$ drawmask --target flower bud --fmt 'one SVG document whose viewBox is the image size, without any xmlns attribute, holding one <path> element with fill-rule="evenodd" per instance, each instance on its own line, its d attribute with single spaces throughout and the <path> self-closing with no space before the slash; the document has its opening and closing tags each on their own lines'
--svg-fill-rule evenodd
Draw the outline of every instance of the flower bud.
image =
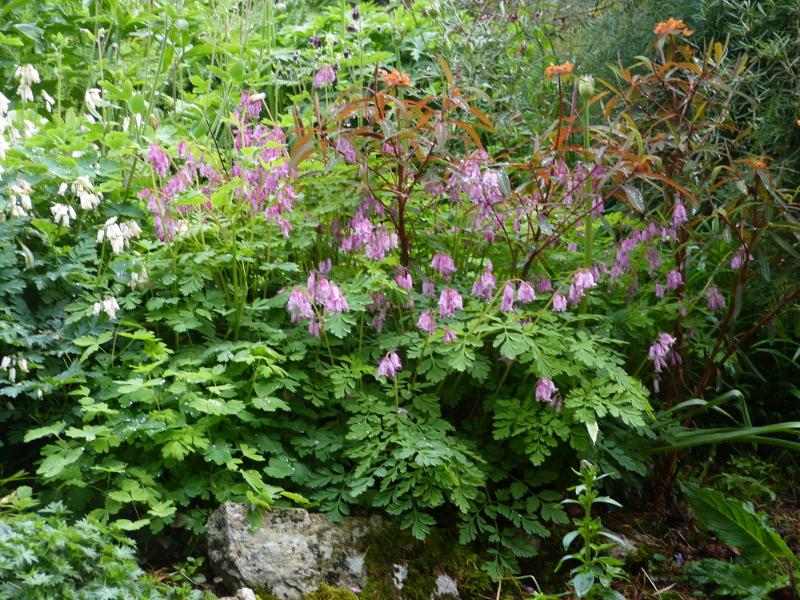
<svg viewBox="0 0 800 600">
<path fill-rule="evenodd" d="M 581 97 L 586 103 L 593 97 L 595 93 L 594 80 L 593 76 L 589 75 L 578 78 L 578 90 Z"/>
<path fill-rule="evenodd" d="M 401 24 L 392 28 L 392 38 L 395 43 L 399 43 L 403 40 L 406 30 L 405 25 Z"/>
</svg>

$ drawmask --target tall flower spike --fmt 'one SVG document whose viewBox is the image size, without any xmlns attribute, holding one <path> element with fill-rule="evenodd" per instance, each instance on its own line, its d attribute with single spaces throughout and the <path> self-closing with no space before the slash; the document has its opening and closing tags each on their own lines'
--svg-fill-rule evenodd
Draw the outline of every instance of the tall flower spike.
<svg viewBox="0 0 800 600">
<path fill-rule="evenodd" d="M 675 339 L 670 335 L 666 333 L 661 333 L 655 343 L 650 347 L 648 357 L 653 363 L 655 373 L 661 373 L 662 369 L 667 366 L 666 358 L 675 342 Z"/>
</svg>

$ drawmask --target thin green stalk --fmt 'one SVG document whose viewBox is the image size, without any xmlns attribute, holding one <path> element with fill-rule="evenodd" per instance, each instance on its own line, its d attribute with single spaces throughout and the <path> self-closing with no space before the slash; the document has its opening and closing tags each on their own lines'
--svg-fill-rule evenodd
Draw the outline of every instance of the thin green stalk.
<svg viewBox="0 0 800 600">
<path fill-rule="evenodd" d="M 584 219 L 585 247 L 583 266 L 587 269 L 592 266 L 593 242 L 594 235 L 593 228 L 593 222 L 592 169 L 592 163 L 587 154 L 586 165 L 585 198 L 585 211 L 586 215 Z M 583 145 L 586 152 L 588 153 L 591 144 L 589 132 L 590 116 L 590 105 L 588 99 L 584 99 L 584 108 L 583 112 L 584 128 L 584 136 Z M 586 314 L 588 307 L 588 295 L 582 298 L 579 305 L 578 314 Z"/>
</svg>

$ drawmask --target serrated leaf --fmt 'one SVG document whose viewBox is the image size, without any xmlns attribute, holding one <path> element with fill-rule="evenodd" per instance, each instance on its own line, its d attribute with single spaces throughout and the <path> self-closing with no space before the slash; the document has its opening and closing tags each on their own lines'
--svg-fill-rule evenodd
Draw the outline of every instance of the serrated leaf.
<svg viewBox="0 0 800 600">
<path fill-rule="evenodd" d="M 794 559 L 794 555 L 780 536 L 771 528 L 766 525 L 739 500 L 728 498 L 716 490 L 702 489 L 693 483 L 681 485 L 688 501 L 702 523 L 711 530 L 728 546 L 738 548 L 750 561 L 766 558 L 777 560 L 784 558 Z"/>
</svg>

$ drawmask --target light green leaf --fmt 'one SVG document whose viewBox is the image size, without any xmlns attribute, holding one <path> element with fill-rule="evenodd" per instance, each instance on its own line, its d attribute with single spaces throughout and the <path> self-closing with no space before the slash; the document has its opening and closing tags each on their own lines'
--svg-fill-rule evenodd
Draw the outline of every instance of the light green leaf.
<svg viewBox="0 0 800 600">
<path fill-rule="evenodd" d="M 58 435 L 63 431 L 66 425 L 65 421 L 57 421 L 57 422 L 46 426 L 30 430 L 26 433 L 23 439 L 25 443 L 29 442 L 51 435 Z"/>
</svg>

